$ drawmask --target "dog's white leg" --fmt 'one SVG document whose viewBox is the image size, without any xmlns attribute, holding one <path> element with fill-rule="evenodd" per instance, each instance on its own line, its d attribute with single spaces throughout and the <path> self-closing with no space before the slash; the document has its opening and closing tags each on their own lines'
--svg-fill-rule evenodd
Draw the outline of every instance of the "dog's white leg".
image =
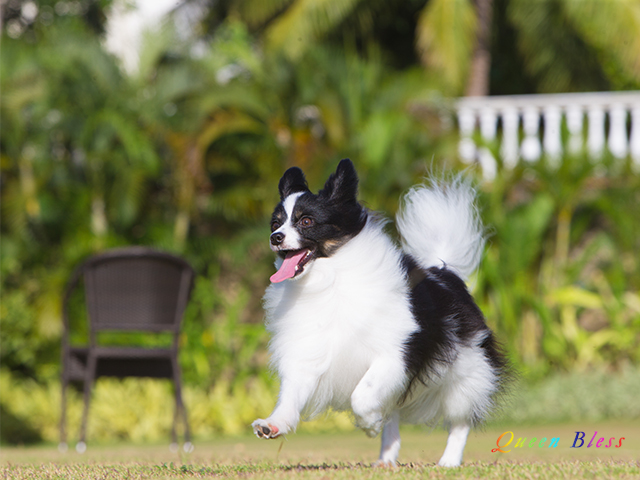
<svg viewBox="0 0 640 480">
<path fill-rule="evenodd" d="M 351 396 L 351 405 L 359 428 L 363 429 L 368 436 L 375 437 L 381 430 L 385 420 L 385 416 L 392 410 L 398 395 L 402 390 L 406 378 L 402 362 L 398 359 L 386 357 L 375 360 L 357 385 Z"/>
<path fill-rule="evenodd" d="M 396 409 L 391 415 L 388 422 L 384 426 L 382 434 L 380 455 L 376 465 L 385 466 L 395 466 L 401 445 L 401 441 L 399 429 L 399 413 Z"/>
<path fill-rule="evenodd" d="M 467 438 L 470 428 L 468 424 L 453 424 L 450 429 L 446 447 L 442 457 L 438 463 L 439 466 L 450 467 L 456 467 L 460 465 L 462 461 L 463 453 L 466 444 Z"/>
<path fill-rule="evenodd" d="M 310 397 L 317 383 L 317 379 L 312 375 L 305 375 L 301 374 L 294 377 L 288 376 L 282 379 L 278 402 L 273 412 L 266 420 L 260 419 L 253 422 L 252 425 L 255 434 L 260 438 L 271 439 L 287 433 L 296 429 L 302 411 L 307 401 Z"/>
</svg>

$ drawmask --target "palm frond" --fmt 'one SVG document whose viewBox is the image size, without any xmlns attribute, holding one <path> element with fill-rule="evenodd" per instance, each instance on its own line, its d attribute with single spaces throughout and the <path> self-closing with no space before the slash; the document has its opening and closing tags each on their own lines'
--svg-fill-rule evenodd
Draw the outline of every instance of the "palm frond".
<svg viewBox="0 0 640 480">
<path fill-rule="evenodd" d="M 237 8 L 241 18 L 251 26 L 258 26 L 268 21 L 279 12 L 287 6 L 292 3 L 293 0 L 246 0 L 238 2 Z"/>
<path fill-rule="evenodd" d="M 608 63 L 607 57 L 614 57 L 627 75 L 640 81 L 640 0 L 620 0 L 605 2 L 594 0 L 583 1 L 565 0 L 563 6 L 567 19 L 586 42 L 595 47 L 599 53 L 600 61 L 604 64 Z"/>
<path fill-rule="evenodd" d="M 512 0 L 509 4 L 507 13 L 509 20 L 518 31 L 518 47 L 525 60 L 525 67 L 538 81 L 538 89 L 540 93 L 604 90 L 608 86 L 600 65 L 595 61 L 592 47 L 583 40 L 581 32 L 576 29 L 565 11 L 567 5 L 574 3 L 581 7 L 591 2 L 584 2 L 545 0 L 532 2 L 528 0 Z M 615 2 L 594 2 L 604 10 Z"/>
<path fill-rule="evenodd" d="M 177 42 L 177 36 L 173 24 L 169 22 L 163 22 L 159 28 L 145 30 L 142 35 L 141 46 L 139 50 L 139 55 L 138 68 L 135 74 L 135 78 L 142 84 L 150 79 L 163 57 L 175 47 Z"/>
<path fill-rule="evenodd" d="M 443 76 L 444 84 L 448 84 L 454 94 L 459 93 L 465 83 L 473 48 L 477 24 L 477 18 L 475 10 L 470 0 L 431 0 L 421 13 L 418 22 L 416 36 L 416 46 L 422 62 L 427 68 L 432 69 Z"/>
<path fill-rule="evenodd" d="M 266 33 L 267 47 L 272 50 L 283 51 L 289 58 L 298 59 L 310 46 L 316 40 L 336 26 L 351 13 L 361 0 L 296 0 L 268 29 Z"/>
</svg>

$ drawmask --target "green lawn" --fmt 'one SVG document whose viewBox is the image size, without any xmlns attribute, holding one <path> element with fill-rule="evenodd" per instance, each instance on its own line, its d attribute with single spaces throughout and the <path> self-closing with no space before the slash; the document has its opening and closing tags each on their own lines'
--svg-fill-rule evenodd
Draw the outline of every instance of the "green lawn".
<svg viewBox="0 0 640 480">
<path fill-rule="evenodd" d="M 7 447 L 0 449 L 0 478 L 65 479 L 123 479 L 256 478 L 336 478 L 340 479 L 415 478 L 568 478 L 640 478 L 640 422 L 603 422 L 596 425 L 557 425 L 513 428 L 515 439 L 506 449 L 513 447 L 519 437 L 527 437 L 526 447 L 513 449 L 508 453 L 492 453 L 497 437 L 509 428 L 490 428 L 472 433 L 467 446 L 464 466 L 458 469 L 443 469 L 434 466 L 442 452 L 446 436 L 444 431 L 409 428 L 403 431 L 403 445 L 400 458 L 401 467 L 391 470 L 369 466 L 377 457 L 378 440 L 370 440 L 358 431 L 339 434 L 312 434 L 304 433 L 288 436 L 287 440 L 262 441 L 252 437 L 224 438 L 196 443 L 196 450 L 190 454 L 172 454 L 166 445 L 147 446 L 133 445 L 90 445 L 85 454 L 80 455 L 72 451 L 60 453 L 54 445 L 22 448 Z M 584 431 L 586 442 L 582 448 L 571 449 L 576 430 Z M 585 448 L 595 431 L 607 439 L 600 447 Z M 557 448 L 537 446 L 543 437 L 561 437 Z M 625 437 L 620 448 L 603 446 L 612 438 Z M 528 448 L 534 436 L 537 440 Z"/>
</svg>

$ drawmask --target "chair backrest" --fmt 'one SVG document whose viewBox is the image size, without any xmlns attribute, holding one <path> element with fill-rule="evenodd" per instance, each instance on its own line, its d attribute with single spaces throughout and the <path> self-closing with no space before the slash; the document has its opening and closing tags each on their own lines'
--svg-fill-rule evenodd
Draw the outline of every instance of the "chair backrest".
<svg viewBox="0 0 640 480">
<path fill-rule="evenodd" d="M 91 334 L 106 330 L 171 331 L 177 334 L 193 285 L 194 271 L 186 261 L 173 255 L 142 247 L 130 247 L 106 252 L 90 258 L 80 268 L 79 275 L 84 277 L 85 291 Z"/>
</svg>

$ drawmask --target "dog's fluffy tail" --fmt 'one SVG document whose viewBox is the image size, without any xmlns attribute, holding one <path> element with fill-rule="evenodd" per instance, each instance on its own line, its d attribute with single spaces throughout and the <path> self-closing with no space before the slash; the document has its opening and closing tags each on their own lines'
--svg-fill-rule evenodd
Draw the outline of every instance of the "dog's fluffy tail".
<svg viewBox="0 0 640 480">
<path fill-rule="evenodd" d="M 460 175 L 447 180 L 434 180 L 413 188 L 405 195 L 396 219 L 404 250 L 413 257 L 423 269 L 442 265 L 453 270 L 465 280 L 476 270 L 480 262 L 485 242 L 485 233 L 476 204 L 476 191 L 468 181 Z"/>
</svg>

